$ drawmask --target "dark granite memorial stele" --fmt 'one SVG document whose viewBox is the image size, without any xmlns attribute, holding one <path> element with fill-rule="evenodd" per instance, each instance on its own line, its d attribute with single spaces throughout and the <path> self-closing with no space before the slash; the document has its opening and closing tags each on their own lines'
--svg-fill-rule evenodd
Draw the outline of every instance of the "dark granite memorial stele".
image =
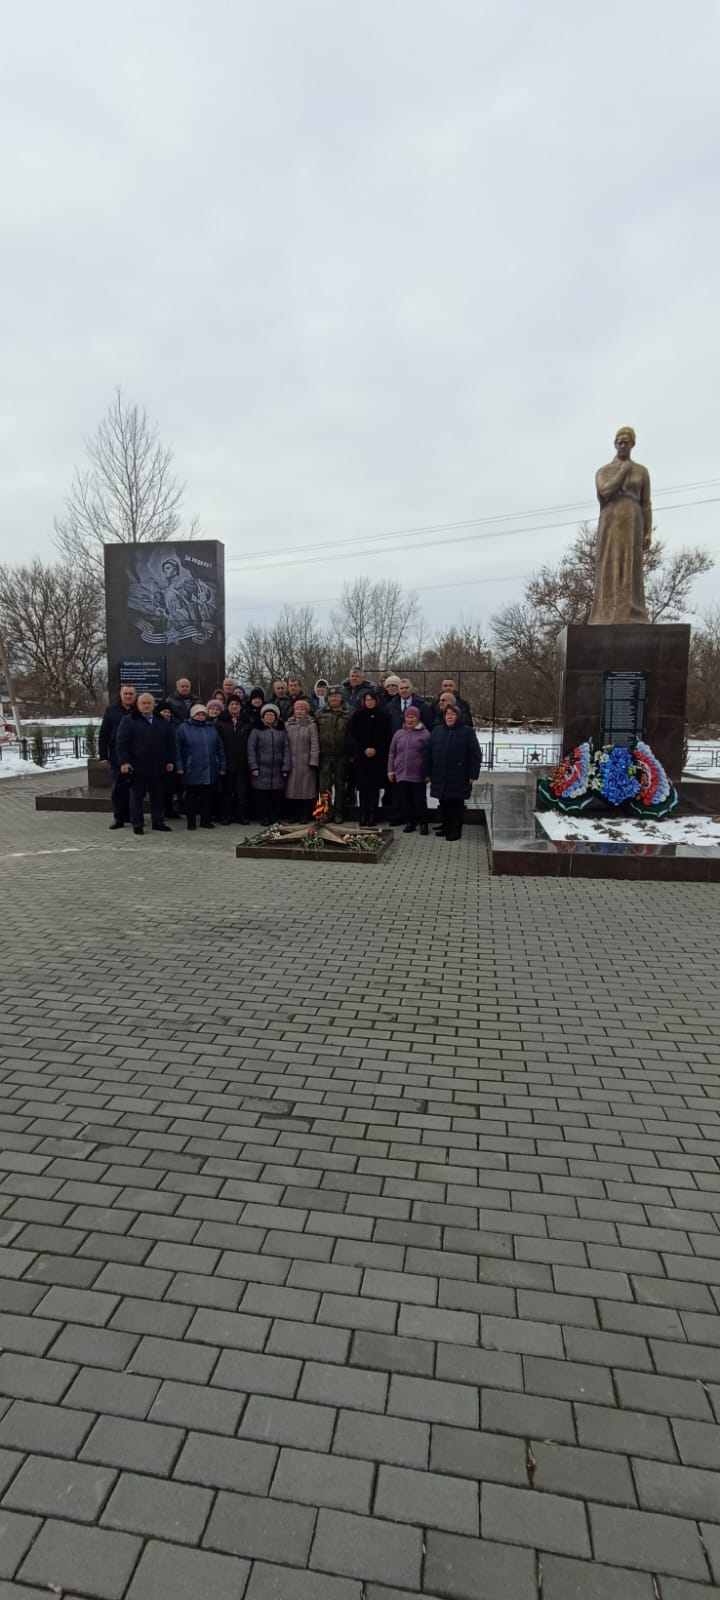
<svg viewBox="0 0 720 1600">
<path fill-rule="evenodd" d="M 107 637 L 110 699 L 114 698 L 123 680 L 160 695 L 173 691 L 177 678 L 187 676 L 197 697 L 206 700 L 225 676 L 224 546 L 216 541 L 183 541 L 130 544 L 108 544 L 104 546 Z"/>
<path fill-rule="evenodd" d="M 641 739 L 648 744 L 676 785 L 682 774 L 690 635 L 689 624 L 635 624 L 569 625 L 558 638 L 558 742 L 564 755 L 588 738 L 596 745 L 611 743 L 628 745 Z"/>
</svg>

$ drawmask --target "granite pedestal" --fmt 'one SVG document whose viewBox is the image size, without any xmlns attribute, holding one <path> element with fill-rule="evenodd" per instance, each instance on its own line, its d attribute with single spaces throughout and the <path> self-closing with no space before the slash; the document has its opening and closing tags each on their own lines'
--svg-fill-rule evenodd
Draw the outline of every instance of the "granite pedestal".
<svg viewBox="0 0 720 1600">
<path fill-rule="evenodd" d="M 672 780 L 677 783 L 682 775 L 690 636 L 690 626 L 683 624 L 622 624 L 614 625 L 569 625 L 558 637 L 558 740 L 564 754 L 588 738 L 596 745 L 608 742 L 631 743 L 631 734 L 646 741 L 661 762 Z M 620 704 L 620 694 L 627 691 L 627 738 L 616 731 L 624 726 L 621 719 L 610 733 L 610 706 Z"/>
</svg>

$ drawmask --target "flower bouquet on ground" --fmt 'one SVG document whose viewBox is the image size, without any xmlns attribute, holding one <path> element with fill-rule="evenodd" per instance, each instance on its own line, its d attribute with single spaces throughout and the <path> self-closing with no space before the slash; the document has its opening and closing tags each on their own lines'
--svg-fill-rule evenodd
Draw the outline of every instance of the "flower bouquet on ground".
<svg viewBox="0 0 720 1600">
<path fill-rule="evenodd" d="M 538 798 L 543 806 L 566 813 L 582 813 L 600 802 L 614 808 L 626 806 L 633 815 L 649 818 L 661 818 L 673 815 L 678 805 L 678 794 L 661 764 L 647 745 L 641 742 L 631 748 L 615 745 L 594 750 L 589 740 L 574 749 L 547 778 L 538 783 Z"/>
</svg>

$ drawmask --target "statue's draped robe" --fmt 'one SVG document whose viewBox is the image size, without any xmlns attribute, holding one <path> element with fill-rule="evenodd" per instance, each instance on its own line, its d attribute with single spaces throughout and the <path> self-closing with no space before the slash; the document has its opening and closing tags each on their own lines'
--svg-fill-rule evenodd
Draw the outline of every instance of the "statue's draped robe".
<svg viewBox="0 0 720 1600">
<path fill-rule="evenodd" d="M 601 508 L 597 533 L 595 589 L 589 624 L 648 623 L 643 580 L 643 551 L 646 533 L 649 537 L 651 525 L 650 482 L 647 469 L 635 462 L 616 460 L 597 471 L 595 482 Z"/>
</svg>

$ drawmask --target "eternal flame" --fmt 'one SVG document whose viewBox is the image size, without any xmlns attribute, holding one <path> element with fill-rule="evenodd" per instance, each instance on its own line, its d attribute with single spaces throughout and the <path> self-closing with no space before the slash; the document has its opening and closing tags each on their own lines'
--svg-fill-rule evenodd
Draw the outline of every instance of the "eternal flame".
<svg viewBox="0 0 720 1600">
<path fill-rule="evenodd" d="M 645 467 L 631 460 L 631 451 L 636 442 L 634 429 L 628 427 L 619 429 L 615 439 L 616 455 L 614 460 L 597 471 L 595 481 L 598 498 L 601 508 L 597 532 L 594 600 L 589 620 L 591 625 L 610 624 L 649 623 L 644 596 L 643 554 L 651 544 L 652 519 L 649 472 Z"/>
</svg>

